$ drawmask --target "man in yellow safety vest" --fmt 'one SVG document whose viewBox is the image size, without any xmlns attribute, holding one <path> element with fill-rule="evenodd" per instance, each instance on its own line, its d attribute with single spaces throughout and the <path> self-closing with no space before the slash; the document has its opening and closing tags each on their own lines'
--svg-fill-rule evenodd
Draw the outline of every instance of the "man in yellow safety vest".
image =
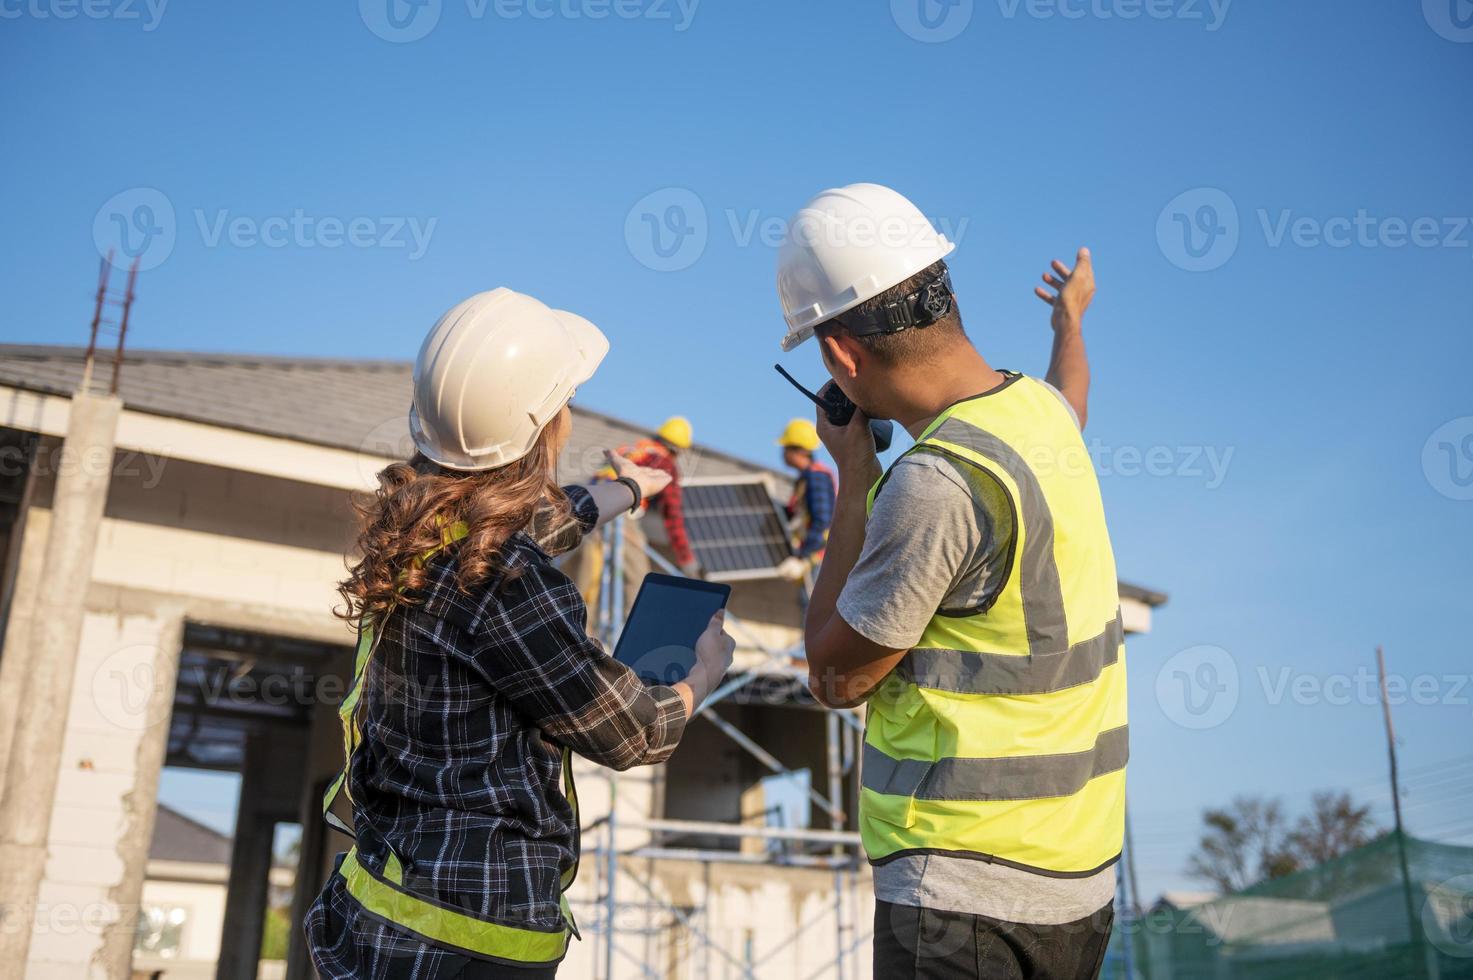
<svg viewBox="0 0 1473 980">
<path fill-rule="evenodd" d="M 816 427 L 839 472 L 839 490 L 825 555 L 807 611 L 805 634 L 811 690 L 829 708 L 866 707 L 858 822 L 876 883 L 875 977 L 1096 977 L 1108 942 L 1117 862 L 1122 847 L 1127 740 L 1124 649 L 1114 562 L 1096 475 L 1082 438 L 1090 376 L 1080 326 L 1095 289 L 1090 255 L 1081 248 L 1072 268 L 1056 260 L 1035 292 L 1052 308 L 1053 349 L 1045 381 L 992 367 L 965 335 L 944 257 L 954 248 L 904 196 L 879 185 L 859 184 L 820 193 L 795 218 L 779 259 L 778 286 L 788 328 L 784 351 L 816 336 L 832 381 L 858 408 L 849 424 L 835 427 L 820 411 Z M 883 473 L 867 426 L 869 417 L 895 419 L 916 441 Z"/>
</svg>

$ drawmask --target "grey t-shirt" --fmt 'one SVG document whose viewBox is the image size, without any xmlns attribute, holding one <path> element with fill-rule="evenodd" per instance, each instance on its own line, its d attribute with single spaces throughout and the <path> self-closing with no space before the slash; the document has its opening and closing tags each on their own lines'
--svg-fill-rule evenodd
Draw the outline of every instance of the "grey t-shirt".
<svg viewBox="0 0 1473 980">
<path fill-rule="evenodd" d="M 1014 531 L 1012 510 L 1001 487 L 983 472 L 939 453 L 920 451 L 903 457 L 893 467 L 867 521 L 864 548 L 837 602 L 838 613 L 855 631 L 881 646 L 897 649 L 913 647 L 937 610 L 975 608 L 1002 585 L 1006 552 Z M 1087 917 L 1111 901 L 1117 884 L 1114 866 L 1084 878 L 1063 878 L 1041 875 L 978 860 L 920 853 L 899 858 L 874 868 L 876 897 L 886 902 L 967 913 L 1029 924 L 1061 924 Z"/>
</svg>

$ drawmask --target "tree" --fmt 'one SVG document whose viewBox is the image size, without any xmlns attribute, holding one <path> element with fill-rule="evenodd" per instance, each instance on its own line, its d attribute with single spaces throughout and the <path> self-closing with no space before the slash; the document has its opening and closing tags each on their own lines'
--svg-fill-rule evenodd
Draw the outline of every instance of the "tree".
<svg viewBox="0 0 1473 980">
<path fill-rule="evenodd" d="M 1288 847 L 1306 867 L 1321 864 L 1373 841 L 1381 832 L 1371 820 L 1369 805 L 1356 806 L 1348 793 L 1327 791 L 1314 794 L 1310 812 L 1301 817 L 1289 837 Z"/>
<path fill-rule="evenodd" d="M 1319 865 L 1373 841 L 1381 832 L 1370 819 L 1370 806 L 1355 804 L 1348 793 L 1324 792 L 1314 794 L 1310 810 L 1290 826 L 1280 800 L 1244 796 L 1236 797 L 1227 808 L 1205 810 L 1203 819 L 1206 829 L 1188 863 L 1188 873 L 1211 882 L 1224 893 L 1239 891 L 1264 880 L 1283 877 L 1301 869 Z"/>
<path fill-rule="evenodd" d="M 1279 877 L 1297 870 L 1297 862 L 1288 849 L 1289 828 L 1280 801 L 1240 795 L 1226 808 L 1205 810 L 1203 817 L 1206 829 L 1189 861 L 1188 873 L 1207 880 L 1224 893 L 1238 891 L 1266 878 Z"/>
</svg>

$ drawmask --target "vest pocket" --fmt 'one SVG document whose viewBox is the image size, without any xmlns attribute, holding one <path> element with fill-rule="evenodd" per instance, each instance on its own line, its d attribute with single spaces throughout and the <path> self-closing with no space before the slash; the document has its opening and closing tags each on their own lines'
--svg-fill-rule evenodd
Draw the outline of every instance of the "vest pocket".
<svg viewBox="0 0 1473 980">
<path fill-rule="evenodd" d="M 864 801 L 865 816 L 872 820 L 904 829 L 910 829 L 916 822 L 916 803 L 913 796 L 887 796 L 876 793 L 867 795 Z"/>
</svg>

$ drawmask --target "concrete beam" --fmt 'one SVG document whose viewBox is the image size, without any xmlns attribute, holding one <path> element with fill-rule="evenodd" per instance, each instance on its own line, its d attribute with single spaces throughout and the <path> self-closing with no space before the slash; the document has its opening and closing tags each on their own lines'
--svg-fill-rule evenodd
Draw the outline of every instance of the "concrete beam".
<svg viewBox="0 0 1473 980">
<path fill-rule="evenodd" d="M 123 410 L 117 424 L 116 448 L 136 452 L 352 491 L 370 490 L 376 487 L 375 473 L 395 460 L 364 453 L 131 410 Z M 72 399 L 0 385 L 0 425 L 47 435 L 64 435 L 68 429 Z"/>
</svg>

